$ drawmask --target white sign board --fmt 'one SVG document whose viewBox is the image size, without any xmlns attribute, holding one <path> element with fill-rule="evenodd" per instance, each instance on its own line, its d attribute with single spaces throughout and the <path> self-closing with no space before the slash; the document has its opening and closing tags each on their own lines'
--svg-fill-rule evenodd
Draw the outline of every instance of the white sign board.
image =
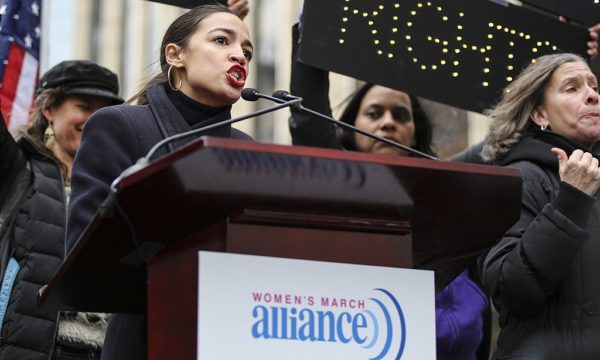
<svg viewBox="0 0 600 360">
<path fill-rule="evenodd" d="M 208 252 L 199 252 L 198 359 L 303 359 L 382 359 L 403 359 L 434 360 L 436 352 L 435 341 L 434 272 L 416 270 L 310 261 Z"/>
</svg>

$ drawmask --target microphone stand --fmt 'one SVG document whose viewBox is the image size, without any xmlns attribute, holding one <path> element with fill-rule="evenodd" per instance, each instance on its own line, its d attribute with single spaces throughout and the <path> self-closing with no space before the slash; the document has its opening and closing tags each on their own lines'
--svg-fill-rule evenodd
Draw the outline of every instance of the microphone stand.
<svg viewBox="0 0 600 360">
<path fill-rule="evenodd" d="M 301 99 L 292 99 L 294 100 L 279 102 L 279 105 L 278 105 L 235 118 L 213 124 L 187 132 L 179 134 L 163 139 L 152 147 L 147 154 L 147 155 L 138 161 L 142 160 L 146 161 L 144 165 L 148 163 L 156 151 L 161 147 L 170 142 L 205 131 L 211 130 L 215 128 L 232 124 L 244 120 L 287 107 L 293 106 L 301 101 Z"/>
<path fill-rule="evenodd" d="M 112 217 L 114 210 L 119 212 L 126 224 L 130 232 L 135 249 L 131 254 L 122 259 L 122 262 L 133 265 L 139 265 L 150 260 L 164 245 L 159 243 L 146 241 L 141 243 L 138 238 L 136 229 L 134 225 L 120 205 L 117 199 L 117 186 L 123 178 L 147 166 L 155 153 L 159 149 L 170 142 L 222 126 L 226 126 L 240 121 L 291 106 L 297 106 L 303 99 L 291 99 L 288 101 L 277 101 L 277 105 L 242 116 L 219 122 L 196 129 L 171 136 L 164 139 L 155 144 L 148 152 L 145 156 L 137 160 L 135 164 L 125 169 L 110 185 L 110 191 L 106 199 L 101 205 L 99 209 L 101 216 Z M 259 92 L 254 89 L 244 89 L 246 90 L 243 94 L 244 99 L 251 101 L 257 100 Z"/>
<path fill-rule="evenodd" d="M 299 98 L 297 99 L 292 99 L 288 101 L 277 99 L 278 105 L 264 109 L 245 115 L 220 122 L 182 133 L 171 136 L 164 139 L 155 144 L 148 152 L 145 156 L 137 160 L 135 164 L 124 170 L 111 184 L 111 193 L 116 193 L 116 188 L 118 184 L 124 177 L 145 167 L 150 161 L 157 150 L 170 142 L 219 127 L 229 125 L 244 120 L 287 107 L 296 106 L 303 100 Z"/>
<path fill-rule="evenodd" d="M 275 94 L 284 97 L 290 101 L 298 101 L 292 105 L 296 109 L 308 113 L 329 121 L 343 128 L 345 128 L 371 138 L 377 141 L 380 141 L 415 155 L 432 160 L 440 161 L 440 159 L 407 146 L 399 143 L 376 135 L 358 128 L 354 126 L 335 119 L 305 107 L 301 103 L 303 99 L 292 95 L 284 91 L 276 91 Z M 282 104 L 287 102 L 287 101 L 278 97 L 261 94 L 256 94 L 256 96 L 260 97 Z"/>
</svg>

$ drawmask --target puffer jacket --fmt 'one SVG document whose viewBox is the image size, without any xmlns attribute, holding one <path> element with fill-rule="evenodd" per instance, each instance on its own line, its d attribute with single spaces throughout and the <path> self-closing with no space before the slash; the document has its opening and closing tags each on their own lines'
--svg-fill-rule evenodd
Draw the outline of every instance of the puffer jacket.
<svg viewBox="0 0 600 360">
<path fill-rule="evenodd" d="M 499 312 L 501 330 L 493 359 L 600 359 L 600 283 L 598 276 L 600 269 L 600 207 L 597 194 L 592 197 L 560 181 L 556 156 L 550 151 L 552 147 L 560 147 L 570 155 L 578 145 L 556 134 L 538 131 L 524 138 L 499 164 L 521 169 L 523 176 L 523 191 L 520 219 L 487 254 L 483 263 L 482 272 L 483 283 Z"/>
<path fill-rule="evenodd" d="M 0 137 L 2 141 L 0 156 L 0 163 L 6 164 L 15 162 L 15 154 L 26 159 L 30 173 L 23 177 L 23 167 L 3 174 L 0 183 L 0 194 L 4 193 L 0 207 L 7 215 L 0 228 L 0 241 L 2 252 L 2 280 L 0 292 L 0 360 L 10 359 L 21 360 L 46 360 L 51 352 L 57 321 L 57 313 L 38 310 L 36 295 L 40 287 L 48 283 L 58 268 L 63 258 L 66 209 L 63 181 L 60 169 L 57 163 L 25 137 L 16 144 L 8 134 L 2 118 L 0 122 Z M 22 191 L 18 199 L 10 200 L 10 195 L 14 189 L 20 187 Z"/>
</svg>

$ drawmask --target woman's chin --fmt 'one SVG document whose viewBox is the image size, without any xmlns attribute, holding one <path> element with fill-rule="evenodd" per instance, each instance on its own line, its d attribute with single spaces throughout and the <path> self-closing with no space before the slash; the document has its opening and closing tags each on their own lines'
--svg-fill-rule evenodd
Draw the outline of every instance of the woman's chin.
<svg viewBox="0 0 600 360">
<path fill-rule="evenodd" d="M 223 95 L 222 100 L 223 98 L 224 105 L 222 106 L 229 106 L 234 104 L 239 100 L 241 96 L 241 92 L 229 91 L 227 93 Z"/>
<path fill-rule="evenodd" d="M 373 152 L 375 154 L 381 155 L 402 156 L 407 156 L 406 152 L 400 149 L 390 146 L 385 145 L 387 146 L 380 146 L 375 148 Z"/>
</svg>

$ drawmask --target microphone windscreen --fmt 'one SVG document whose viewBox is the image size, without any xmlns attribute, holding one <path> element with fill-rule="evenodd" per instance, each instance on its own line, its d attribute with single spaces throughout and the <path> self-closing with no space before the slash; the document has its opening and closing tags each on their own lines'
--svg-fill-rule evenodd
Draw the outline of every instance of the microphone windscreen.
<svg viewBox="0 0 600 360">
<path fill-rule="evenodd" d="M 245 100 L 248 101 L 257 101 L 259 98 L 258 94 L 259 94 L 258 90 L 257 90 L 253 88 L 244 88 L 241 93 L 241 97 Z"/>
<path fill-rule="evenodd" d="M 288 96 L 291 94 L 287 91 L 283 90 L 277 90 L 271 95 L 274 97 L 283 100 L 289 100 Z"/>
</svg>

